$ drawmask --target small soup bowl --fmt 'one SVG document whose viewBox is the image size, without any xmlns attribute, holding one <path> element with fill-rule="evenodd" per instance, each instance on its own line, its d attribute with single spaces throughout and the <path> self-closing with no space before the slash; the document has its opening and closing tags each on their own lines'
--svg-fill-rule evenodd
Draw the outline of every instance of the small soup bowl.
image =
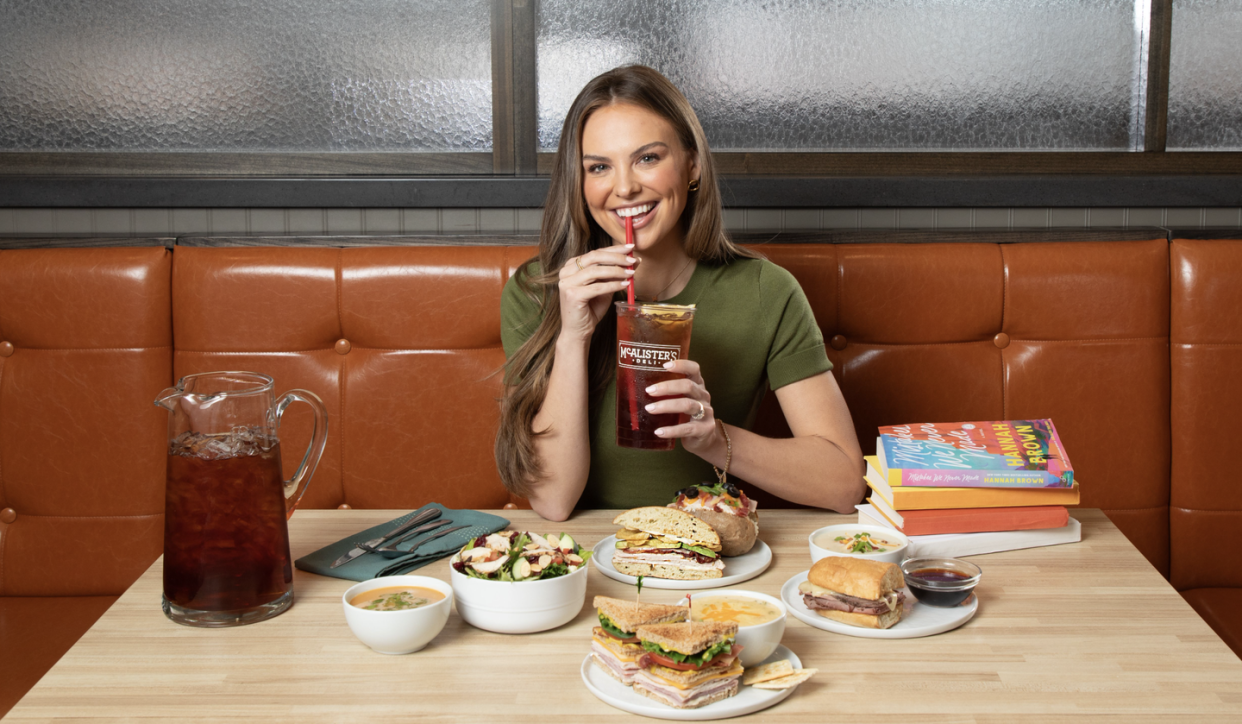
<svg viewBox="0 0 1242 724">
<path fill-rule="evenodd" d="M 445 627 L 452 605 L 454 596 L 451 585 L 438 579 L 422 576 L 392 576 L 372 579 L 354 585 L 343 594 L 342 599 L 346 621 L 358 639 L 378 653 L 389 654 L 408 654 L 424 648 Z M 443 598 L 417 608 L 392 611 L 368 610 L 352 605 L 351 601 L 359 595 L 377 589 L 394 587 L 415 587 L 431 589 L 443 594 Z"/>
<path fill-rule="evenodd" d="M 811 533 L 808 538 L 810 553 L 813 563 L 830 556 L 839 556 L 861 558 L 899 564 L 905 557 L 909 548 L 909 539 L 899 531 L 878 526 L 861 524 L 839 524 L 818 529 Z M 868 552 L 853 552 L 837 548 L 831 547 L 833 539 L 839 536 L 851 537 L 859 532 L 868 533 L 875 539 L 891 542 L 893 546 L 884 546 L 885 550 Z"/>
<path fill-rule="evenodd" d="M 772 606 L 780 613 L 774 620 L 752 625 L 739 625 L 736 642 L 743 647 L 739 659 L 743 667 L 756 666 L 773 653 L 783 638 L 788 614 L 787 609 L 783 602 L 778 598 L 757 592 L 738 589 L 707 590 L 692 597 L 692 602 L 695 598 L 705 601 L 712 598 L 725 596 L 743 598 L 764 602 Z"/>
</svg>

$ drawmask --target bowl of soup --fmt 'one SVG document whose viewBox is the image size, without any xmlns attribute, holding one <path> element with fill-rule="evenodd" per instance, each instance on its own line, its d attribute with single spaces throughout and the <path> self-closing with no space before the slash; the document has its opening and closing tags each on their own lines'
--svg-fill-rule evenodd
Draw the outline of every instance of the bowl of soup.
<svg viewBox="0 0 1242 724">
<path fill-rule="evenodd" d="M 696 621 L 729 622 L 738 624 L 736 643 L 743 647 L 739 657 L 742 667 L 755 666 L 772 654 L 780 643 L 786 626 L 787 610 L 781 599 L 757 592 L 737 589 L 704 591 L 691 597 L 692 618 Z"/>
<path fill-rule="evenodd" d="M 811 533 L 808 539 L 812 562 L 831 556 L 847 556 L 900 564 L 908 551 L 909 541 L 905 535 L 895 530 L 878 526 L 851 524 L 841 524 L 821 528 Z"/>
<path fill-rule="evenodd" d="M 422 576 L 391 576 L 368 580 L 350 587 L 342 596 L 345 618 L 350 628 L 360 641 L 377 652 L 387 654 L 408 654 L 424 648 L 445 626 L 452 606 L 453 592 L 449 584 L 434 578 Z"/>
</svg>

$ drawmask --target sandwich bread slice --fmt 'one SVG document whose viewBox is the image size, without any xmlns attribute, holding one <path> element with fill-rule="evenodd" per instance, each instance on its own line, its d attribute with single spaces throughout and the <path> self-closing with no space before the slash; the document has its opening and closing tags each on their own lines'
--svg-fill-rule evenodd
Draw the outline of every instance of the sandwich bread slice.
<svg viewBox="0 0 1242 724">
<path fill-rule="evenodd" d="M 905 595 L 901 589 L 904 585 L 904 575 L 896 564 L 842 556 L 829 556 L 815 563 L 808 574 L 808 579 L 798 586 L 806 607 L 821 616 L 847 624 L 866 628 L 887 629 L 899 622 L 903 614 Z"/>
<path fill-rule="evenodd" d="M 595 596 L 593 603 L 598 613 L 599 625 L 593 628 L 591 651 L 593 663 L 627 686 L 632 685 L 634 677 L 640 668 L 638 661 L 644 651 L 635 633 L 637 626 L 687 620 L 688 607 L 659 604 L 648 604 L 600 596 Z"/>
<path fill-rule="evenodd" d="M 644 650 L 638 661 L 641 668 L 634 676 L 633 691 L 675 708 L 684 709 L 698 708 L 737 694 L 743 669 L 737 657 L 742 648 L 735 643 L 737 625 L 733 623 L 692 622 L 688 623 L 670 623 L 638 626 L 636 633 Z"/>
<path fill-rule="evenodd" d="M 612 564 L 618 572 L 629 575 L 678 580 L 699 580 L 723 577 L 724 564 L 719 555 L 722 546 L 720 537 L 711 526 L 691 514 L 673 508 L 652 506 L 632 509 L 617 516 L 612 523 L 623 527 L 616 533 L 617 541 Z"/>
</svg>

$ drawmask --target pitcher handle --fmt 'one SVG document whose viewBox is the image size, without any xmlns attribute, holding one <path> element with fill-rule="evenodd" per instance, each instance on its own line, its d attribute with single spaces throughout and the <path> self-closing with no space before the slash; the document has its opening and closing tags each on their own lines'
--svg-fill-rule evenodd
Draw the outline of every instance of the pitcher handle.
<svg viewBox="0 0 1242 724">
<path fill-rule="evenodd" d="M 286 503 L 287 518 L 291 518 L 317 467 L 326 444 L 328 421 L 325 405 L 317 395 L 307 390 L 295 389 L 286 392 L 275 401 L 275 426 L 278 432 L 281 419 L 288 406 L 295 401 L 305 402 L 313 409 L 314 421 L 311 440 L 299 466 L 292 478 L 284 481 L 284 492 Z"/>
</svg>

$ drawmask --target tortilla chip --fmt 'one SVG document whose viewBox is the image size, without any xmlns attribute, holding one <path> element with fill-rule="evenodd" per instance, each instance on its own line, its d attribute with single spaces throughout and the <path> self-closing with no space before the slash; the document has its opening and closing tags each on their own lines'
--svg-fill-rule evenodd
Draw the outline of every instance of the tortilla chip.
<svg viewBox="0 0 1242 724">
<path fill-rule="evenodd" d="M 751 685 L 755 683 L 767 681 L 789 675 L 794 672 L 793 666 L 789 660 L 778 661 L 746 669 L 742 681 L 742 685 Z"/>
<path fill-rule="evenodd" d="M 785 689 L 794 687 L 802 683 L 812 677 L 817 671 L 817 669 L 800 669 L 788 675 L 754 684 L 755 688 L 764 689 Z"/>
</svg>

